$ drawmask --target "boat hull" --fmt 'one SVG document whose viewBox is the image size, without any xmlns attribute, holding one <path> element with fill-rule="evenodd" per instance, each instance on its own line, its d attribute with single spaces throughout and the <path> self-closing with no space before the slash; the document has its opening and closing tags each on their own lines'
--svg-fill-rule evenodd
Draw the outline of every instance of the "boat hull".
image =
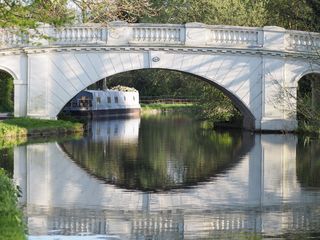
<svg viewBox="0 0 320 240">
<path fill-rule="evenodd" d="M 126 116 L 131 117 L 139 116 L 140 114 L 140 108 L 127 108 L 123 109 L 113 109 L 93 110 L 74 110 L 64 111 L 64 114 L 72 116 L 89 118 L 93 118 L 112 117 L 119 117 Z"/>
</svg>

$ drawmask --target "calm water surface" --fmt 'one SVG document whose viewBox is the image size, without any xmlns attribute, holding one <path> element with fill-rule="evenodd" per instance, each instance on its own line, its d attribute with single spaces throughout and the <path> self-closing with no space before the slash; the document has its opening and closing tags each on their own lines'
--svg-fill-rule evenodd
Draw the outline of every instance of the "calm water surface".
<svg viewBox="0 0 320 240">
<path fill-rule="evenodd" d="M 216 132 L 201 129 L 201 124 L 183 115 L 158 115 L 134 119 L 103 120 L 91 122 L 88 136 L 75 140 L 18 146 L 14 150 L 14 178 L 22 191 L 21 203 L 24 209 L 28 229 L 29 239 L 221 239 L 252 239 L 275 238 L 291 239 L 320 238 L 320 141 L 301 138 L 293 135 L 254 135 L 247 132 L 234 131 Z"/>
</svg>

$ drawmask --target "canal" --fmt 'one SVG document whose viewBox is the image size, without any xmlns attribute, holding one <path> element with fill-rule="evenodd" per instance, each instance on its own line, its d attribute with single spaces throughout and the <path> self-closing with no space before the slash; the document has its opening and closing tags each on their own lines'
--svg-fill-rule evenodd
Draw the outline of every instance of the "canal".
<svg viewBox="0 0 320 240">
<path fill-rule="evenodd" d="M 20 203 L 23 208 L 29 239 L 217 239 L 303 238 L 320 237 L 320 141 L 293 135 L 269 134 L 263 135 L 240 131 L 215 131 L 203 129 L 200 123 L 185 115 L 179 114 L 146 115 L 141 118 L 104 120 L 93 121 L 88 124 L 90 131 L 86 136 L 78 139 L 29 144 L 15 147 L 13 157 L 13 177 L 21 191 Z"/>
</svg>

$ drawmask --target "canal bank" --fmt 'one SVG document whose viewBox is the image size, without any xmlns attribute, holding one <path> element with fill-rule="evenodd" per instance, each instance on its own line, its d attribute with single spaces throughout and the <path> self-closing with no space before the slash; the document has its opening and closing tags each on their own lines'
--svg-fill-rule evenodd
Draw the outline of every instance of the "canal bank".
<svg viewBox="0 0 320 240">
<path fill-rule="evenodd" d="M 61 120 L 45 120 L 41 119 L 21 118 L 13 118 L 11 119 L 7 119 L 0 122 L 0 138 L 5 139 L 16 139 L 29 137 L 34 136 L 58 136 L 75 133 L 84 133 L 84 127 L 82 123 L 78 123 L 69 121 Z"/>
</svg>

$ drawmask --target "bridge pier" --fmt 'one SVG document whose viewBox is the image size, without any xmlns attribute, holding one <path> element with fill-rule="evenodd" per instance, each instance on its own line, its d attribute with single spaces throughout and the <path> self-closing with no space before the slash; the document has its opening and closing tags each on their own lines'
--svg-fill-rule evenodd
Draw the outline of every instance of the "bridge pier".
<svg viewBox="0 0 320 240">
<path fill-rule="evenodd" d="M 14 81 L 14 116 L 17 117 L 23 117 L 27 116 L 27 83 L 26 83 L 22 81 Z"/>
</svg>

